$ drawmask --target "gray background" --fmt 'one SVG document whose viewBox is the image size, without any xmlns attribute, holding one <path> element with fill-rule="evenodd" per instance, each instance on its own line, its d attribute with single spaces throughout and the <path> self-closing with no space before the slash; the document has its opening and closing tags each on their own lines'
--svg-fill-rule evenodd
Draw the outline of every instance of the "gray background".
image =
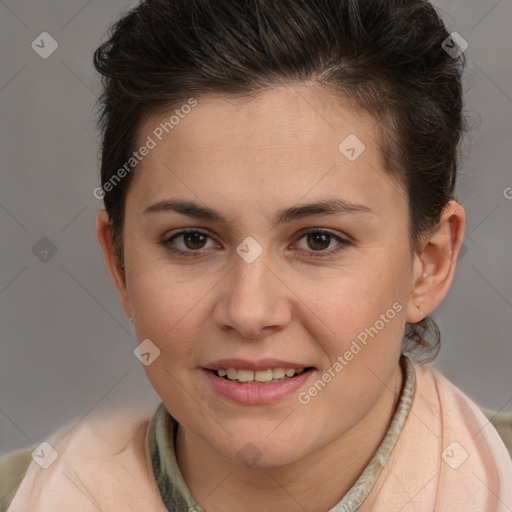
<svg viewBox="0 0 512 512">
<path fill-rule="evenodd" d="M 94 104 L 100 85 L 92 65 L 92 53 L 105 37 L 106 28 L 119 14 L 138 2 L 122 0 L 0 0 L 0 232 L 0 454 L 38 442 L 65 424 L 75 424 L 96 409 L 127 402 L 152 406 L 159 402 L 133 352 L 136 345 L 132 327 L 125 317 L 108 275 L 95 234 L 95 214 L 102 205 L 91 193 L 99 183 L 98 159 L 99 137 L 95 125 Z M 503 194 L 512 184 L 511 162 L 512 158 L 512 76 L 510 63 L 512 0 L 461 0 L 436 2 L 451 30 L 460 33 L 469 44 L 465 86 L 467 106 L 473 125 L 459 179 L 457 197 L 467 209 L 468 222 L 465 243 L 451 291 L 434 315 L 442 332 L 442 350 L 434 364 L 481 406 L 512 412 L 512 324 L 512 240 L 511 217 L 512 201 Z M 30 45 L 43 31 L 49 32 L 60 46 L 48 59 L 42 59 Z"/>
</svg>

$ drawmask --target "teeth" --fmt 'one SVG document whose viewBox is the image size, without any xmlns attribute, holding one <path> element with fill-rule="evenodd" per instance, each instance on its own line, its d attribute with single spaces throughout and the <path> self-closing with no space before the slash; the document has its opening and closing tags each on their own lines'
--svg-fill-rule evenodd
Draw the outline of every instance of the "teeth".
<svg viewBox="0 0 512 512">
<path fill-rule="evenodd" d="M 268 370 L 264 370 L 256 371 L 254 373 L 254 380 L 258 382 L 268 382 L 272 380 L 273 380 L 273 371 L 270 369 L 266 369 Z"/>
<path fill-rule="evenodd" d="M 294 370 L 289 370 L 287 371 L 292 373 L 288 374 L 287 374 L 285 369 L 283 368 L 277 368 L 273 370 L 273 377 L 277 379 L 281 379 L 285 377 L 285 375 L 290 376 L 288 377 L 293 376 L 294 372 Z"/>
<path fill-rule="evenodd" d="M 249 382 L 254 380 L 254 371 L 248 370 L 241 369 L 237 370 L 237 379 L 241 382 Z"/>
<path fill-rule="evenodd" d="M 226 377 L 230 380 L 237 380 L 240 382 L 257 382 L 264 383 L 277 380 L 281 380 L 287 377 L 289 378 L 304 372 L 304 368 L 298 369 L 292 369 L 278 368 L 254 371 L 251 370 L 227 368 L 229 369 L 218 369 L 217 372 L 220 377 Z"/>
</svg>

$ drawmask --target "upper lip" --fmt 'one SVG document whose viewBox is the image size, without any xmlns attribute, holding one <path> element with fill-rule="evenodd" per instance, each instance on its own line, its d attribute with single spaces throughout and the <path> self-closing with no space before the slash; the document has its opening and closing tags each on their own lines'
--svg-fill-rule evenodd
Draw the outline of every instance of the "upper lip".
<svg viewBox="0 0 512 512">
<path fill-rule="evenodd" d="M 232 359 L 223 359 L 212 362 L 205 366 L 205 368 L 210 370 L 227 369 L 243 369 L 256 371 L 261 370 L 265 370 L 270 368 L 299 369 L 304 369 L 309 367 L 312 365 L 307 365 L 295 362 L 285 361 L 270 358 L 266 359 L 261 359 L 257 361 L 252 361 L 236 358 L 237 359 L 230 358 Z"/>
</svg>

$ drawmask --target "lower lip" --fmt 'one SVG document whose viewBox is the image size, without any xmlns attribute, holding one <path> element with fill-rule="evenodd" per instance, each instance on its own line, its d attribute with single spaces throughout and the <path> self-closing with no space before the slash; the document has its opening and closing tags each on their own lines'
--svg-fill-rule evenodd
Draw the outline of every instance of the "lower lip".
<svg viewBox="0 0 512 512">
<path fill-rule="evenodd" d="M 277 382 L 265 384 L 254 384 L 240 383 L 236 381 L 232 381 L 219 376 L 211 370 L 203 369 L 202 370 L 211 383 L 215 391 L 225 397 L 235 402 L 252 405 L 257 404 L 263 404 L 275 402 L 299 389 L 314 371 L 311 369 L 307 370 L 296 376 Z"/>
</svg>

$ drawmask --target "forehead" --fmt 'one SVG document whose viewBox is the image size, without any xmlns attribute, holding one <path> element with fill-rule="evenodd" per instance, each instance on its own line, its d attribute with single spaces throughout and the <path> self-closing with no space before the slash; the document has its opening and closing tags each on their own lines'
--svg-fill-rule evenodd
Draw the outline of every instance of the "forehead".
<svg viewBox="0 0 512 512">
<path fill-rule="evenodd" d="M 376 187 L 382 187 L 383 180 L 400 194 L 399 188 L 384 171 L 379 142 L 379 126 L 373 117 L 344 103 L 341 98 L 319 87 L 296 86 L 281 86 L 260 93 L 253 97 L 207 95 L 196 98 L 197 105 L 190 109 L 176 106 L 170 111 L 151 115 L 141 124 L 137 147 L 142 146 L 149 136 L 156 145 L 137 166 L 132 185 L 145 200 L 156 199 L 172 184 L 175 191 L 200 194 L 229 191 L 269 197 L 276 194 L 299 198 L 314 188 L 339 188 L 343 183 L 354 194 L 359 189 L 361 196 L 376 194 Z"/>
<path fill-rule="evenodd" d="M 147 117 L 141 125 L 139 136 L 139 141 L 153 132 L 154 128 L 174 117 L 174 125 L 169 133 L 163 133 L 163 140 L 172 138 L 175 145 L 193 146 L 200 151 L 244 148 L 249 149 L 270 148 L 274 146 L 307 146 L 312 144 L 330 146 L 351 133 L 364 133 L 364 137 L 373 139 L 377 136 L 375 120 L 368 114 L 350 106 L 339 97 L 320 87 L 300 86 L 282 86 L 269 89 L 249 97 L 228 95 L 205 95 L 197 99 L 197 106 L 192 109 L 186 108 L 186 100 L 169 111 Z M 177 111 L 184 111 L 180 116 L 172 115 Z M 219 147 L 219 140 L 223 140 L 223 144 Z"/>
</svg>

